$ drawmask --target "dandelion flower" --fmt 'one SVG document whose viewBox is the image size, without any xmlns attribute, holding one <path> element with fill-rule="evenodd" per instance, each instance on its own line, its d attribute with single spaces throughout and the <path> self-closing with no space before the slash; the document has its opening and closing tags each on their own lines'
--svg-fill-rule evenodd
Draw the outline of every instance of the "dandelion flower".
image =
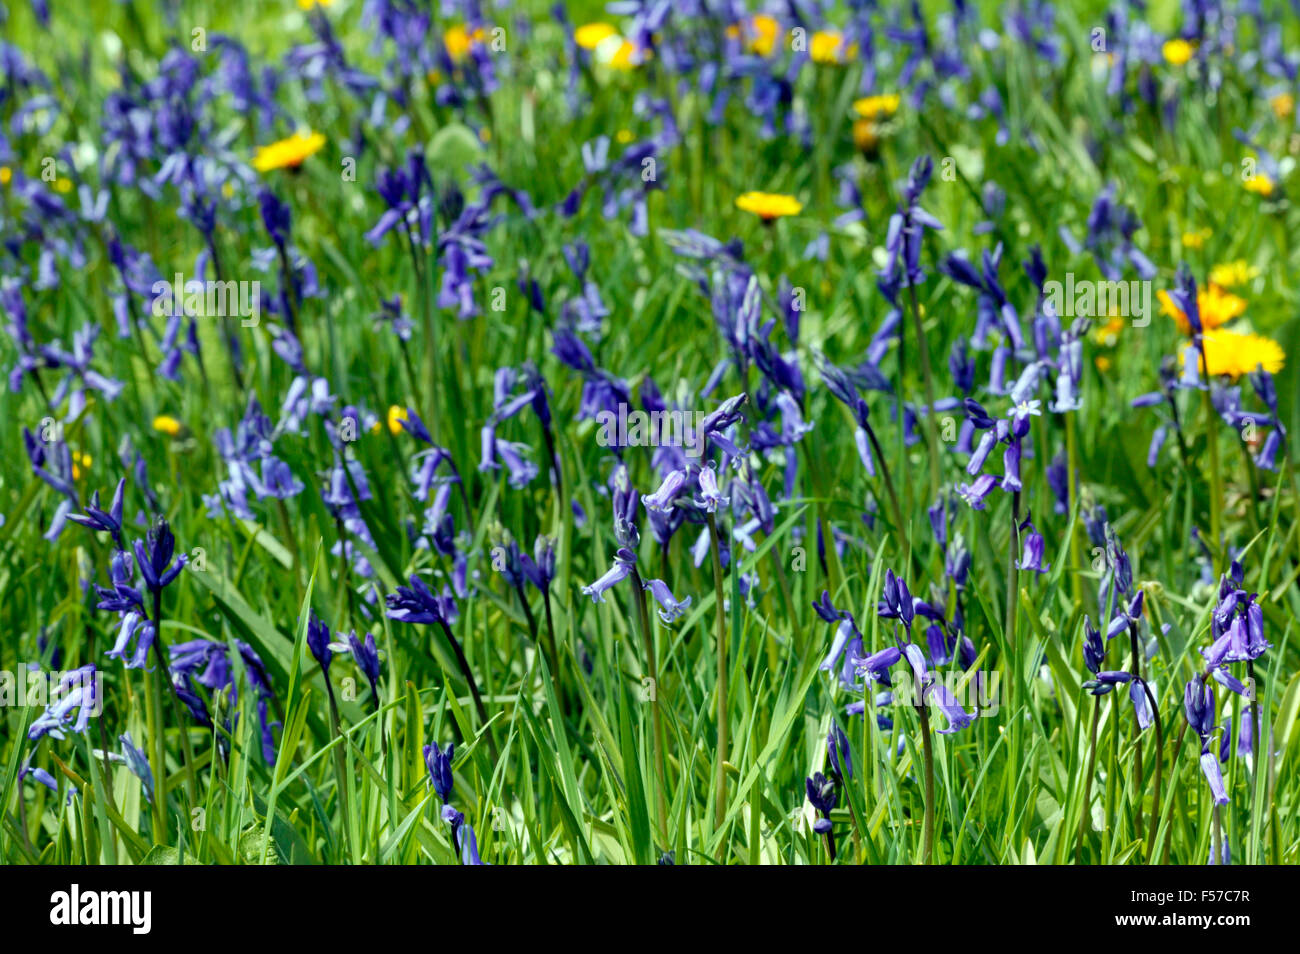
<svg viewBox="0 0 1300 954">
<path fill-rule="evenodd" d="M 765 223 L 769 223 L 777 218 L 796 215 L 802 211 L 803 204 L 793 196 L 760 192 L 747 192 L 738 197 L 735 202 L 737 208 L 757 215 Z"/>
<path fill-rule="evenodd" d="M 1285 120 L 1293 117 L 1295 113 L 1296 102 L 1294 97 L 1291 93 L 1283 92 L 1272 97 L 1269 101 L 1271 108 L 1278 119 Z"/>
<path fill-rule="evenodd" d="M 167 415 L 159 415 L 154 418 L 152 425 L 154 430 L 172 437 L 176 437 L 182 432 L 184 425 L 177 418 Z"/>
<path fill-rule="evenodd" d="M 604 50 L 600 51 L 602 61 L 611 68 L 620 71 L 632 71 L 651 55 L 648 50 L 638 50 L 635 44 L 624 38 L 619 38 L 618 46 L 614 46 L 610 43 L 603 44 L 603 47 L 612 49 L 612 53 L 604 56 Z"/>
<path fill-rule="evenodd" d="M 769 14 L 759 14 L 751 17 L 742 24 L 729 26 L 726 32 L 729 37 L 742 38 L 745 48 L 749 51 L 765 57 L 771 55 L 775 48 L 780 29 L 779 22 Z"/>
<path fill-rule="evenodd" d="M 845 63 L 857 53 L 857 44 L 847 44 L 841 34 L 837 31 L 817 31 L 812 35 L 809 52 L 811 59 L 816 63 L 826 65 L 832 65 Z"/>
<path fill-rule="evenodd" d="M 1259 274 L 1259 269 L 1251 265 L 1244 260 L 1240 259 L 1232 262 L 1217 264 L 1211 269 L 1209 279 L 1210 283 L 1221 288 L 1232 288 L 1246 283 Z"/>
<path fill-rule="evenodd" d="M 1228 376 L 1235 380 L 1254 371 L 1261 366 L 1272 375 L 1278 373 L 1283 367 L 1285 355 L 1281 347 L 1276 341 L 1260 335 L 1221 329 L 1204 334 L 1205 357 L 1209 376 Z M 1195 360 L 1200 364 L 1198 355 Z"/>
<path fill-rule="evenodd" d="M 397 405 L 393 405 L 388 409 L 387 416 L 387 425 L 390 432 L 394 435 L 400 434 L 402 430 L 402 422 L 408 419 L 406 408 Z"/>
<path fill-rule="evenodd" d="M 444 35 L 443 42 L 448 58 L 454 63 L 464 62 L 468 57 L 474 45 L 482 42 L 485 34 L 482 28 L 477 29 L 471 33 L 462 26 L 458 25 L 450 26 Z"/>
<path fill-rule="evenodd" d="M 324 146 L 326 139 L 323 134 L 299 132 L 285 139 L 258 148 L 252 162 L 253 168 L 262 173 L 283 168 L 296 169 L 308 158 L 317 152 Z"/>
<path fill-rule="evenodd" d="M 581 26 L 576 29 L 574 36 L 575 42 L 580 48 L 590 51 L 595 50 L 604 40 L 618 35 L 615 27 L 610 24 L 602 22 L 593 22 Z"/>
<path fill-rule="evenodd" d="M 870 155 L 874 153 L 879 143 L 879 128 L 874 120 L 863 118 L 859 118 L 853 122 L 852 133 L 855 147 L 864 154 Z"/>
<path fill-rule="evenodd" d="M 1213 234 L 1211 229 L 1207 227 L 1203 227 L 1194 231 L 1187 231 L 1182 234 L 1182 244 L 1185 248 L 1194 249 L 1199 249 L 1203 248 L 1205 243 Z"/>
<path fill-rule="evenodd" d="M 892 117 L 897 111 L 901 102 L 899 94 L 881 94 L 860 98 L 853 103 L 853 109 L 860 116 L 866 119 L 880 119 Z"/>
<path fill-rule="evenodd" d="M 1112 316 L 1106 324 L 1099 326 L 1093 330 L 1092 335 L 1097 344 L 1111 349 L 1117 345 L 1119 336 L 1125 324 L 1125 320 L 1118 316 Z"/>
<path fill-rule="evenodd" d="M 1195 50 L 1191 43 L 1181 38 L 1177 38 L 1165 42 L 1162 47 L 1162 55 L 1166 62 L 1174 66 L 1182 66 L 1190 60 Z"/>
<path fill-rule="evenodd" d="M 1275 184 L 1272 178 L 1263 172 L 1258 172 L 1245 180 L 1243 184 L 1245 189 L 1250 192 L 1266 197 L 1271 196 L 1275 188 Z"/>
</svg>

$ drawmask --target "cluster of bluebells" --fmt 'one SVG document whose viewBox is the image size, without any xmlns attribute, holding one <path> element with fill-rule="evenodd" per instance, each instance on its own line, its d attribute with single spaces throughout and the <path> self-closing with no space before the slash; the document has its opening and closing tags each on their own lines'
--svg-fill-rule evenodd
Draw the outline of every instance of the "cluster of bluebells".
<svg viewBox="0 0 1300 954">
<path fill-rule="evenodd" d="M 820 667 L 823 671 L 835 674 L 841 687 L 854 695 L 864 695 L 870 684 L 892 689 L 891 667 L 906 660 L 912 677 L 909 697 L 915 706 L 934 706 L 944 715 L 948 725 L 938 731 L 948 734 L 969 726 L 975 717 L 966 711 L 938 675 L 938 669 L 955 661 L 967 670 L 975 663 L 975 648 L 968 638 L 953 628 L 940 607 L 912 594 L 904 580 L 887 569 L 882 594 L 877 610 L 878 617 L 894 621 L 892 644 L 868 654 L 853 614 L 834 607 L 827 592 L 812 606 L 820 618 L 836 627 L 831 646 Z M 865 713 L 865 700 L 852 702 L 846 710 L 849 715 Z M 886 698 L 875 697 L 877 707 L 894 703 L 892 693 Z M 882 729 L 892 729 L 893 722 L 880 715 L 877 721 Z M 913 638 L 922 636 L 925 641 L 924 647 Z M 924 635 L 915 631 L 925 625 Z"/>
<path fill-rule="evenodd" d="M 229 645 L 211 639 L 199 638 L 169 647 L 171 679 L 177 696 L 196 723 L 209 729 L 213 727 L 213 703 L 219 695 L 226 712 L 234 712 L 239 706 L 238 675 Z M 274 766 L 276 758 L 274 730 L 280 725 L 272 719 L 271 708 L 276 703 L 270 676 L 263 662 L 253 648 L 237 639 L 234 644 L 245 682 L 254 695 L 259 724 L 260 751 L 266 764 Z M 228 717 L 221 722 L 226 733 L 232 734 L 237 726 L 236 719 Z M 218 734 L 219 746 L 226 745 L 224 734 Z"/>
<path fill-rule="evenodd" d="M 337 639 L 331 639 L 330 630 L 313 611 L 308 618 L 307 644 L 310 652 L 320 667 L 331 701 L 335 699 L 329 672 L 335 653 L 349 653 L 358 669 L 365 678 L 370 689 L 372 707 L 377 712 L 379 707 L 379 680 L 381 673 L 381 662 L 373 634 L 367 632 L 363 638 L 358 637 L 355 631 L 339 635 Z"/>
<path fill-rule="evenodd" d="M 614 536 L 618 546 L 611 569 L 581 591 L 595 602 L 603 602 L 603 594 L 630 576 L 640 577 L 636 570 L 637 550 L 641 538 L 637 523 L 642 506 L 659 546 L 667 548 L 675 531 L 687 521 L 702 525 L 729 512 L 733 519 L 765 509 L 767 498 L 756 481 L 733 481 L 740 492 L 727 495 L 719 485 L 719 473 L 725 473 L 733 465 L 740 466 L 744 454 L 734 441 L 730 432 L 741 419 L 747 397 L 744 393 L 730 398 L 704 417 L 699 427 L 703 463 L 689 461 L 685 456 L 663 455 L 659 467 L 667 469 L 657 490 L 642 497 L 632 485 L 625 465 L 618 463 L 611 476 L 611 497 L 614 513 Z M 642 583 L 655 599 L 665 623 L 681 617 L 692 599 L 677 600 L 663 579 L 651 579 Z M 711 543 L 710 530 L 703 526 L 691 551 L 696 567 L 708 556 Z M 730 561 L 729 542 L 719 534 L 720 560 L 725 567 Z M 708 453 L 715 447 L 721 454 L 721 463 L 715 466 Z M 766 520 L 756 525 L 738 530 L 744 538 Z M 752 587 L 753 578 L 742 584 L 742 592 Z"/>
<path fill-rule="evenodd" d="M 425 745 L 423 749 L 424 758 L 429 774 L 429 782 L 442 803 L 440 818 L 449 825 L 454 852 L 464 865 L 485 865 L 478 852 L 476 835 L 472 826 L 466 822 L 464 815 L 452 805 L 450 801 L 454 785 L 454 777 L 452 764 L 454 755 L 454 743 L 448 743 L 444 748 L 434 745 Z"/>
<path fill-rule="evenodd" d="M 1134 591 L 1131 562 L 1117 535 L 1101 511 L 1089 524 L 1089 533 L 1096 533 L 1094 544 L 1105 547 L 1105 567 L 1100 584 L 1101 618 L 1105 625 L 1104 630 L 1093 626 L 1089 617 L 1085 617 L 1084 662 L 1094 677 L 1083 684 L 1094 696 L 1106 695 L 1121 685 L 1126 685 L 1140 732 L 1149 727 L 1154 719 L 1152 696 L 1145 679 L 1136 671 L 1103 668 L 1110 640 L 1128 632 L 1137 641 L 1141 656 L 1133 662 L 1138 665 L 1154 648 L 1154 642 L 1149 643 L 1142 637 L 1144 594 L 1142 588 Z"/>
</svg>

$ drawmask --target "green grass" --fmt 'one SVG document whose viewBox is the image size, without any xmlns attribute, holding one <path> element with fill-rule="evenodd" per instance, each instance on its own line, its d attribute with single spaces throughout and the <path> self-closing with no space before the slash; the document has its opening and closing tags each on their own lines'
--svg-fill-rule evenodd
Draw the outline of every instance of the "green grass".
<svg viewBox="0 0 1300 954">
<path fill-rule="evenodd" d="M 1202 283 L 1211 264 L 1245 258 L 1260 271 L 1245 287 L 1245 325 L 1280 341 L 1289 358 L 1276 383 L 1287 428 L 1300 435 L 1295 210 L 1283 193 L 1267 202 L 1241 188 L 1239 125 L 1291 166 L 1295 131 L 1272 114 L 1259 79 L 1230 57 L 1212 106 L 1194 79 L 1158 66 L 1160 90 L 1180 103 L 1173 123 L 1142 103 L 1124 115 L 1090 71 L 1089 18 L 1058 11 L 1064 63 L 1056 69 L 1006 36 L 997 51 L 967 50 L 973 81 L 956 91 L 962 106 L 993 86 L 1005 101 L 1011 142 L 996 145 L 997 124 L 929 101 L 919 113 L 905 101 L 872 162 L 855 153 L 848 126 L 861 68 L 806 67 L 793 88 L 811 138 L 765 137 L 739 95 L 715 124 L 694 84 L 674 85 L 661 70 L 582 74 L 583 108 L 566 107 L 563 36 L 542 5 L 526 5 L 534 31 L 510 38 L 491 105 L 441 106 L 417 88 L 410 131 L 367 125 L 366 150 L 347 150 L 361 107 L 335 83 L 316 101 L 288 79 L 275 98 L 287 122 L 325 132 L 329 143 L 300 170 L 261 177 L 293 211 L 293 244 L 316 265 L 323 294 L 301 304 L 303 361 L 346 404 L 385 416 L 389 405 L 416 406 L 465 478 L 469 515 L 451 501 L 474 589 L 454 626 L 490 715 L 485 725 L 440 630 L 388 620 L 381 599 L 416 572 L 439 588 L 452 566 L 407 537 L 426 505 L 412 498 L 412 437 L 365 430 L 351 447 L 375 494 L 361 512 L 375 539 L 370 581 L 341 570 L 334 519 L 320 497 L 333 452 L 321 416 L 275 440 L 275 452 L 307 487 L 283 507 L 255 502 L 256 521 L 205 515 L 223 468 L 212 438 L 237 424 L 253 392 L 274 422 L 295 373 L 271 349 L 273 319 L 243 330 L 245 392 L 234 386 L 217 323 L 200 321 L 207 382 L 187 355 L 179 383 L 158 376 L 160 326 L 119 340 L 110 297 L 121 288 L 95 224 L 85 225 L 85 267 L 60 262 L 58 289 L 23 289 L 35 340 L 67 342 L 86 322 L 100 326 L 93 368 L 126 385 L 115 402 L 96 397 L 76 420 L 49 406 L 32 380 L 0 394 L 0 667 L 97 664 L 104 674 L 104 711 L 83 736 L 26 740 L 40 707 L 0 708 L 0 858 L 7 863 L 455 863 L 460 860 L 429 784 L 421 747 L 455 741 L 453 803 L 475 830 L 482 859 L 495 864 L 617 863 L 818 864 L 829 861 L 803 781 L 827 766 L 825 740 L 833 719 L 848 731 L 853 765 L 832 817 L 839 863 L 906 864 L 923 861 L 924 753 L 916 710 L 895 706 L 891 732 L 843 710 L 854 699 L 818 669 L 834 631 L 810 610 L 824 589 L 858 620 L 868 652 L 892 643 L 892 623 L 876 617 L 886 568 L 903 573 L 918 596 L 944 586 L 942 553 L 929 534 L 926 440 L 904 448 L 884 394 L 865 393 L 908 526 L 894 527 L 883 485 L 859 464 L 851 420 L 819 380 L 813 355 L 857 365 L 890 307 L 875 287 L 887 222 L 913 158 L 932 155 L 937 171 L 922 203 L 946 228 L 927 237 L 919 305 L 939 397 L 953 394 L 948 351 L 975 326 L 975 296 L 936 271 L 946 253 L 1004 244 L 1002 281 L 1023 315 L 1037 294 L 1019 265 L 1037 243 L 1052 275 L 1100 279 L 1090 255 L 1070 255 L 1057 226 L 1081 234 L 1094 197 L 1108 181 L 1143 222 L 1134 241 L 1158 267 L 1161 289 L 1185 259 Z M 1194 734 L 1180 745 L 1183 685 L 1200 671 L 1216 589 L 1202 583 L 1190 534 L 1221 507 L 1224 545 L 1240 557 L 1273 646 L 1254 667 L 1275 754 L 1259 762 L 1229 759 L 1221 827 L 1235 861 L 1293 865 L 1299 860 L 1300 522 L 1293 470 L 1257 471 L 1234 432 L 1191 400 L 1183 404 L 1191 467 L 1180 467 L 1172 436 L 1156 469 L 1145 464 L 1156 412 L 1130 408 L 1180 341 L 1172 320 L 1156 314 L 1148 328 L 1124 327 L 1114 348 L 1086 340 L 1081 411 L 1034 419 L 1034 456 L 1023 461 L 1024 505 L 1047 540 L 1048 574 L 1021 573 L 1008 601 L 1009 498 L 996 492 L 983 513 L 961 505 L 954 523 L 973 553 L 965 631 L 1002 688 L 999 708 L 955 735 L 933 733 L 935 863 L 1206 863 L 1215 825 Z M 772 299 L 783 277 L 807 294 L 797 359 L 809 387 L 797 485 L 752 554 L 733 543 L 719 607 L 710 563 L 691 560 L 698 525 L 687 524 L 662 557 L 642 513 L 639 570 L 694 602 L 671 627 L 647 612 L 659 672 L 651 696 L 640 615 L 628 582 L 594 605 L 579 589 L 607 571 L 615 548 L 607 487 L 614 456 L 577 417 L 583 381 L 550 353 L 560 305 L 581 293 L 561 250 L 579 237 L 591 245 L 591 274 L 611 312 L 591 347 L 599 365 L 638 388 L 645 379 L 705 412 L 746 386 L 733 368 L 709 399 L 697 395 L 725 349 L 709 306 L 662 232 L 689 228 L 744 243 L 745 258 Z M 134 449 L 192 567 L 164 592 L 162 638 L 169 646 L 197 637 L 253 647 L 275 686 L 275 766 L 262 759 L 255 696 L 244 688 L 210 731 L 160 705 L 165 769 L 151 758 L 166 803 L 151 807 L 127 767 L 91 756 L 126 732 L 152 747 L 146 706 L 154 677 L 104 657 L 119 624 L 81 584 L 107 584 L 112 541 L 73 525 L 45 541 L 59 498 L 28 466 L 21 433 L 60 420 L 69 449 L 88 456 L 77 484 L 81 504 L 127 475 L 127 539 L 150 502 L 118 454 Z M 57 11 L 49 34 L 14 4 L 5 38 L 54 77 L 61 111 L 47 133 L 14 135 L 8 164 L 31 179 L 65 143 L 74 145 L 78 178 L 96 184 L 102 101 L 117 84 L 116 50 L 146 79 L 171 41 L 196 27 L 241 38 L 257 63 L 311 37 L 295 5 L 182 3 L 175 25 L 139 3 Z M 422 284 L 395 238 L 373 249 L 363 236 L 383 211 L 374 176 L 423 142 L 437 186 L 478 194 L 468 166 L 481 160 L 544 211 L 530 222 L 504 197 L 486 244 L 494 262 L 474 287 L 485 314 L 468 322 L 432 307 L 433 348 L 421 318 L 439 275 Z M 1097 620 L 1100 569 L 1081 522 L 1080 501 L 1103 503 L 1129 556 L 1159 651 L 1145 663 L 1163 722 L 1163 751 L 1143 732 L 1140 764 L 1126 692 L 1095 699 L 1082 689 L 1083 615 Z M 581 145 L 599 135 L 647 137 L 661 124 L 633 107 L 642 92 L 669 101 L 682 141 L 659 158 L 645 238 L 603 213 L 598 189 L 572 220 L 552 213 L 582 176 Z M 492 413 L 494 371 L 534 360 L 549 384 L 565 493 L 548 482 L 542 431 L 529 411 L 501 426 L 502 438 L 527 443 L 541 472 L 523 491 L 478 468 L 479 429 Z M 108 216 L 123 240 L 149 253 L 163 275 L 192 272 L 203 243 L 168 186 L 157 200 L 114 186 Z M 546 609 L 532 588 L 527 611 L 492 563 L 507 534 L 528 553 L 538 532 L 558 538 L 552 601 L 558 672 L 529 634 Z M 306 646 L 308 608 L 336 631 L 372 632 L 383 656 L 377 709 L 353 660 L 337 654 L 330 673 L 340 715 L 336 732 L 324 679 Z M 241 187 L 221 205 L 216 241 L 230 278 L 276 283 L 252 267 L 252 250 L 268 246 L 253 189 Z M 1054 514 L 1045 471 L 1075 432 L 1080 493 L 1069 513 Z M 751 188 L 800 196 L 805 212 L 767 228 L 732 204 Z M 391 295 L 402 294 L 413 322 L 414 387 L 394 336 L 371 318 Z M 352 62 L 378 71 L 356 2 L 328 11 Z M 839 227 L 833 168 L 849 163 L 860 176 L 865 222 Z M 223 100 L 210 117 L 243 161 L 266 139 Z M 1007 193 L 994 235 L 975 234 L 984 182 Z M 921 401 L 920 367 L 889 352 L 880 370 Z M 648 448 L 627 448 L 624 460 L 642 494 L 659 485 Z M 718 759 L 718 627 L 725 641 L 727 759 Z M 814 535 L 818 519 L 850 539 L 822 568 Z M 755 474 L 776 502 L 785 476 L 780 460 L 754 458 Z M 548 303 L 540 317 L 514 284 L 525 261 Z M 662 718 L 665 815 L 659 817 L 654 707 Z M 57 778 L 59 794 L 16 776 L 28 761 Z M 964 456 L 942 454 L 943 485 L 966 481 Z M 831 236 L 827 261 L 804 260 L 803 247 L 824 230 Z M 981 353 L 976 396 L 1001 415 L 1006 400 L 983 394 L 988 358 Z M 38 243 L 27 241 L 4 274 L 35 265 Z M 1239 727 L 1245 707 L 1220 688 L 1219 703 Z M 19 209 L 9 191 L 0 202 L 7 237 Z M 175 438 L 151 427 L 159 414 L 185 423 Z M 1211 229 L 1203 249 L 1184 248 L 1183 232 Z M 1113 644 L 1107 666 L 1127 666 L 1126 640 Z M 752 605 L 739 588 L 750 572 L 761 580 Z M 1241 26 L 1240 49 L 1257 49 L 1254 23 Z M 878 86 L 894 89 L 900 47 Z M 1150 785 L 1158 758 L 1164 769 L 1160 805 Z M 17 354 L 6 336 L 0 354 L 8 370 Z M 63 372 L 40 372 L 48 392 Z"/>
</svg>

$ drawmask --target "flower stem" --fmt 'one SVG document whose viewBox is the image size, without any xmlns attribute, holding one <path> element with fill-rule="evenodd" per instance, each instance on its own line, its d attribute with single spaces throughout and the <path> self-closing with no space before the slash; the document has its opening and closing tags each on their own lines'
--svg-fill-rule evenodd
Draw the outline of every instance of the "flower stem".
<svg viewBox="0 0 1300 954">
<path fill-rule="evenodd" d="M 1078 444 L 1074 413 L 1065 413 L 1067 452 L 1067 488 L 1069 507 L 1073 509 L 1079 507 L 1077 470 L 1078 464 Z M 1071 587 L 1072 602 L 1077 606 L 1082 606 L 1082 567 L 1080 551 L 1079 535 L 1076 527 L 1071 530 L 1069 544 Z"/>
<path fill-rule="evenodd" d="M 917 340 L 925 397 L 927 405 L 926 422 L 926 434 L 929 446 L 930 501 L 938 500 L 940 481 L 939 463 L 940 456 L 934 411 L 935 400 L 928 345 L 921 320 L 915 286 L 909 282 L 908 288 L 914 328 Z"/>
<path fill-rule="evenodd" d="M 923 827 L 923 844 L 922 865 L 932 865 L 935 819 L 934 774 L 932 744 L 927 706 L 923 697 L 916 707 L 920 719 L 925 777 L 925 797 Z"/>
<path fill-rule="evenodd" d="M 657 818 L 662 847 L 666 851 L 669 845 L 667 822 L 668 818 L 663 733 L 659 700 L 659 682 L 656 652 L 645 599 L 643 582 L 637 570 L 633 567 L 631 577 L 635 592 L 634 596 L 639 627 L 641 631 L 646 662 L 646 672 L 650 680 L 650 698 L 655 766 Z"/>
<path fill-rule="evenodd" d="M 1134 827 L 1136 837 L 1139 843 L 1144 840 L 1142 801 L 1144 768 L 1143 763 L 1142 738 L 1142 726 L 1135 717 L 1135 734 L 1134 767 L 1136 783 L 1134 791 Z M 1141 683 L 1141 653 L 1139 637 L 1136 625 L 1130 622 L 1131 663 L 1133 677 Z"/>
<path fill-rule="evenodd" d="M 1148 863 L 1152 860 L 1155 847 L 1155 842 L 1162 812 L 1160 799 L 1161 795 L 1164 733 L 1162 721 L 1158 707 L 1158 703 L 1149 685 L 1143 680 L 1143 688 L 1153 713 L 1156 735 L 1156 748 L 1155 773 L 1150 826 L 1148 836 L 1147 853 Z"/>
<path fill-rule="evenodd" d="M 453 651 L 462 674 L 467 681 L 478 715 L 485 729 L 489 720 L 486 708 L 482 699 L 471 669 L 462 647 L 445 621 L 441 621 L 440 624 L 446 638 Z M 495 742 L 492 747 L 495 751 Z"/>
<path fill-rule="evenodd" d="M 725 621 L 725 607 L 719 533 L 714 513 L 708 512 L 707 517 L 710 540 L 715 590 L 717 679 L 716 689 L 717 709 L 717 747 L 715 777 L 716 799 L 715 826 L 721 826 L 726 812 L 726 778 L 725 765 L 728 745 L 727 644 Z"/>
<path fill-rule="evenodd" d="M 1096 743 L 1102 703 L 1100 697 L 1094 697 L 1094 708 L 1090 731 L 1088 766 L 1085 774 L 1084 791 L 1076 843 L 1075 859 L 1076 864 L 1080 862 L 1084 833 L 1091 815 L 1090 804 L 1092 785 L 1096 759 Z"/>
<path fill-rule="evenodd" d="M 1012 507 L 1008 549 L 1008 567 L 1005 624 L 1005 640 L 1009 653 L 1015 642 L 1018 577 L 1017 554 L 1021 495 L 1020 491 L 1013 491 Z"/>
<path fill-rule="evenodd" d="M 1221 532 L 1222 488 L 1222 476 L 1220 470 L 1219 450 L 1215 425 L 1217 414 L 1213 406 L 1208 381 L 1206 388 L 1202 393 L 1206 427 L 1206 435 L 1210 458 L 1210 506 L 1213 570 L 1215 577 L 1221 572 L 1223 560 L 1221 556 L 1222 540 Z M 1200 346 L 1202 367 L 1205 371 L 1208 379 L 1208 365 L 1205 355 L 1203 342 Z"/>
</svg>

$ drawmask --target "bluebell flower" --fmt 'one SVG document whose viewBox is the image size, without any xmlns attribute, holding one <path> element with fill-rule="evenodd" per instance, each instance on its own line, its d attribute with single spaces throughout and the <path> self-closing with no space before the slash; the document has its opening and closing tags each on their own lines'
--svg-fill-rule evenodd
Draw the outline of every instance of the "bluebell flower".
<svg viewBox="0 0 1300 954">
<path fill-rule="evenodd" d="M 183 554 L 172 561 L 175 548 L 174 536 L 166 519 L 160 516 L 148 532 L 146 541 L 136 540 L 134 546 L 136 561 L 148 587 L 153 592 L 159 592 L 176 579 L 188 561 L 188 554 Z"/>
<path fill-rule="evenodd" d="M 1028 530 L 1023 539 L 1023 550 L 1021 559 L 1016 564 L 1018 569 L 1040 573 L 1047 573 L 1050 569 L 1050 565 L 1043 562 L 1045 546 L 1044 539 L 1031 522 L 1027 520 L 1020 525 L 1021 532 Z"/>
<path fill-rule="evenodd" d="M 324 676 L 328 682 L 328 672 L 332 657 L 330 630 L 319 618 L 314 611 L 310 611 L 306 639 L 309 650 L 319 665 Z"/>
<path fill-rule="evenodd" d="M 102 703 L 97 694 L 97 673 L 94 665 L 90 664 L 63 674 L 59 682 L 52 692 L 53 697 L 48 707 L 33 721 L 28 730 L 28 738 L 34 742 L 48 735 L 56 739 L 64 739 L 66 731 L 84 733 L 92 716 L 98 715 Z"/>
<path fill-rule="evenodd" d="M 113 499 L 107 512 L 100 508 L 98 491 L 94 492 L 84 514 L 70 513 L 67 518 L 93 530 L 109 532 L 118 550 L 123 550 L 122 535 L 122 519 L 125 478 L 121 478 L 116 487 Z"/>
<path fill-rule="evenodd" d="M 556 567 L 556 559 L 553 538 L 539 534 L 535 541 L 533 557 L 521 553 L 520 562 L 524 576 L 541 593 L 547 593 L 554 578 Z"/>
<path fill-rule="evenodd" d="M 355 662 L 368 681 L 376 708 L 379 700 L 378 681 L 380 674 L 380 662 L 373 633 L 366 632 L 364 641 L 358 638 L 355 632 L 348 633 L 348 642 Z"/>
<path fill-rule="evenodd" d="M 820 816 L 814 825 L 814 831 L 821 833 L 830 832 L 832 825 L 829 816 L 835 807 L 837 800 L 837 790 L 835 782 L 819 772 L 806 779 L 806 792 L 808 800 L 816 810 Z"/>
<path fill-rule="evenodd" d="M 644 589 L 649 590 L 659 606 L 659 615 L 666 624 L 671 623 L 686 613 L 693 599 L 689 596 L 679 601 L 674 597 L 668 586 L 663 580 L 657 579 L 647 580 L 643 585 Z"/>
<path fill-rule="evenodd" d="M 452 761 L 454 753 L 454 744 L 449 742 L 444 750 L 435 745 L 425 745 L 423 749 L 424 757 L 430 776 L 431 785 L 444 803 L 449 800 L 452 790 L 454 781 L 452 769 Z"/>
<path fill-rule="evenodd" d="M 1106 644 L 1099 630 L 1091 625 L 1090 618 L 1085 615 L 1083 649 L 1085 664 L 1089 671 L 1095 675 L 1099 672 L 1106 653 Z"/>
<path fill-rule="evenodd" d="M 724 505 L 728 503 L 730 498 L 721 494 L 718 486 L 716 472 L 711 465 L 702 468 L 697 476 L 701 496 L 695 500 L 696 505 L 710 513 L 715 512 L 719 505 Z"/>
<path fill-rule="evenodd" d="M 686 472 L 681 470 L 672 470 L 663 480 L 660 486 L 654 493 L 645 495 L 641 499 L 647 511 L 656 511 L 671 512 L 673 508 L 672 501 L 681 491 L 686 484 L 687 478 Z"/>
<path fill-rule="evenodd" d="M 592 602 L 604 602 L 603 594 L 617 584 L 628 577 L 635 565 L 636 559 L 635 554 L 627 548 L 620 548 L 616 553 L 613 566 L 603 575 L 591 584 L 582 587 L 581 592 L 592 597 Z"/>
<path fill-rule="evenodd" d="M 123 764 L 140 780 L 146 799 L 152 803 L 154 796 L 154 779 L 145 750 L 135 745 L 129 732 L 125 732 L 118 738 L 122 746 L 121 753 L 103 753 L 99 750 L 93 750 L 93 754 L 113 762 Z"/>
<path fill-rule="evenodd" d="M 479 855 L 475 833 L 472 827 L 467 823 L 462 825 L 461 844 L 461 860 L 463 865 L 486 865 Z"/>
<path fill-rule="evenodd" d="M 849 739 L 838 723 L 833 722 L 827 737 L 827 750 L 828 764 L 833 775 L 849 778 L 853 778 L 853 767 Z"/>
<path fill-rule="evenodd" d="M 1214 729 L 1215 721 L 1215 700 L 1212 688 L 1202 678 L 1198 677 L 1187 682 L 1184 694 L 1184 713 L 1190 728 L 1204 740 L 1208 738 Z"/>
</svg>

